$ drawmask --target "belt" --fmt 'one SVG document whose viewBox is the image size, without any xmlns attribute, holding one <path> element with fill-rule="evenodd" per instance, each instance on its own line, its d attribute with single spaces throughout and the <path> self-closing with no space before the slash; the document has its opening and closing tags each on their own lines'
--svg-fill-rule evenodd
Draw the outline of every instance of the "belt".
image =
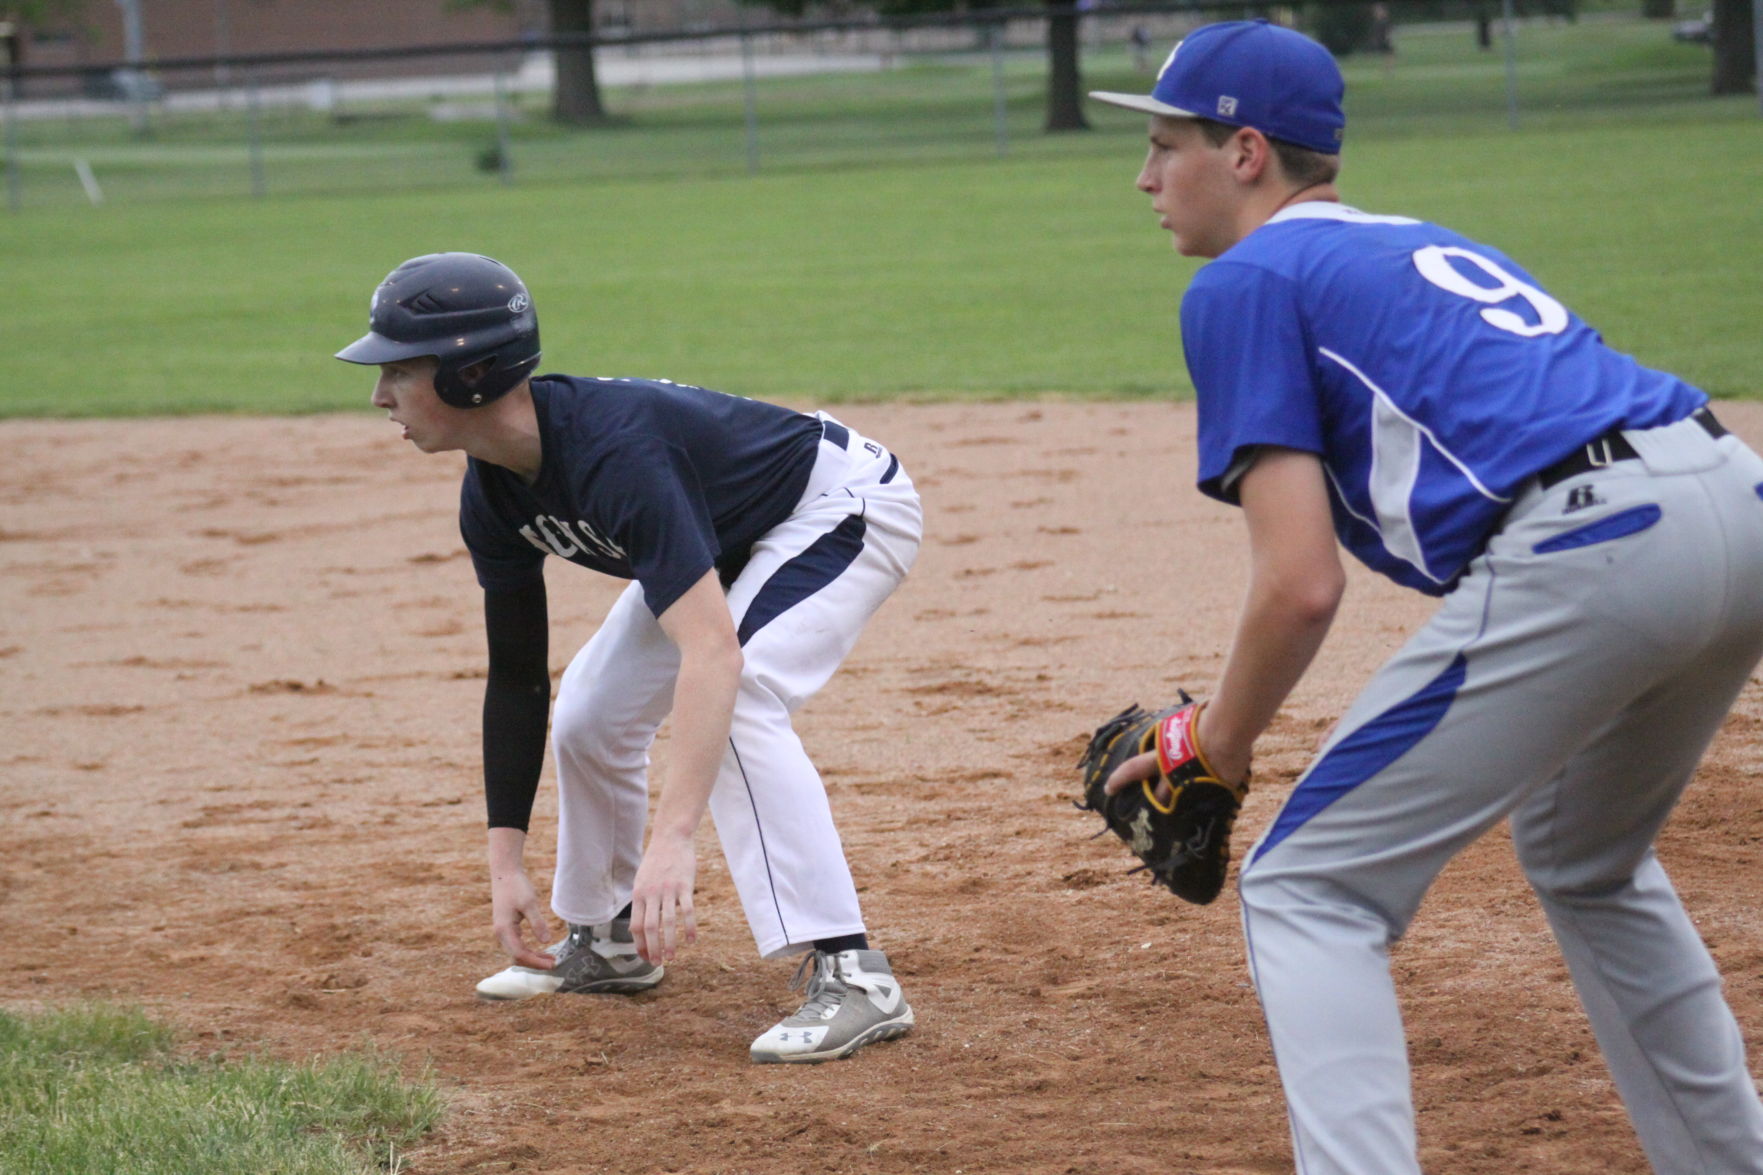
<svg viewBox="0 0 1763 1175">
<path fill-rule="evenodd" d="M 1618 428 L 1603 434 L 1537 474 L 1540 487 L 1545 490 L 1571 477 L 1621 461 L 1638 458 L 1639 454 Z M 1723 436 L 1729 432 L 1706 406 L 1693 413 L 1691 418 L 1714 439 Z"/>
</svg>

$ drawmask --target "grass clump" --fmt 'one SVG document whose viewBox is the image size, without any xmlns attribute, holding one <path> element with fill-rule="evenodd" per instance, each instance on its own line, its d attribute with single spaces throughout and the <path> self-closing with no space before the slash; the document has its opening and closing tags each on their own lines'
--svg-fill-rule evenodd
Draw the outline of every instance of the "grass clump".
<svg viewBox="0 0 1763 1175">
<path fill-rule="evenodd" d="M 190 1059 L 175 1052 L 175 1034 L 134 1008 L 83 1005 L 31 1015 L 0 1012 L 0 1169 L 15 1175 L 72 1175 L 119 1172 L 141 1175 L 232 1175 L 244 1171 L 297 1175 L 351 1175 L 400 1169 L 399 1151 L 431 1128 L 442 1114 L 442 1097 L 430 1080 L 405 1081 L 390 1061 L 372 1054 L 349 1054 L 292 1065 L 259 1057 Z"/>
</svg>

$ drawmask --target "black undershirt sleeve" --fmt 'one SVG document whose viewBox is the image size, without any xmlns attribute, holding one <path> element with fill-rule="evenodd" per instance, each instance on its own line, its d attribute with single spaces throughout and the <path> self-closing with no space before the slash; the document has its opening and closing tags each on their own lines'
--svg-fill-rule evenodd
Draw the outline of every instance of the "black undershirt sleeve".
<svg viewBox="0 0 1763 1175">
<path fill-rule="evenodd" d="M 550 697 L 547 600 L 543 577 L 519 587 L 485 590 L 484 607 L 489 663 L 482 718 L 484 782 L 489 827 L 527 828 L 543 762 Z"/>
</svg>

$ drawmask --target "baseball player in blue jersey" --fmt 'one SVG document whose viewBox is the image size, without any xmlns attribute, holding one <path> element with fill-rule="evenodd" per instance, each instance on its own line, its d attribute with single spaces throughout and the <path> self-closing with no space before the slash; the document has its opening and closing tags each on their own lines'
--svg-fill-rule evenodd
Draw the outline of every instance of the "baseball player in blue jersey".
<svg viewBox="0 0 1763 1175">
<path fill-rule="evenodd" d="M 791 714 L 830 678 L 870 617 L 906 575 L 921 542 L 922 510 L 912 483 L 894 455 L 830 418 L 664 381 L 534 376 L 541 351 L 528 290 L 507 266 L 469 253 L 418 256 L 395 269 L 373 294 L 369 332 L 337 357 L 381 368 L 372 398 L 421 452 L 466 451 L 460 527 L 483 593 L 489 667 L 482 718 L 494 932 L 514 964 L 477 985 L 481 997 L 500 1000 L 554 993 L 629 993 L 654 987 L 680 948 L 695 939 L 693 835 L 708 808 L 761 956 L 802 954 L 806 1003 L 751 1044 L 754 1062 L 811 1062 L 848 1056 L 863 1045 L 905 1034 L 915 1020 L 884 953 L 871 947 L 821 779 L 791 727 Z M 543 758 L 549 698 L 546 556 L 633 581 L 564 673 L 550 719 L 559 786 L 559 840 L 551 906 L 568 930 L 548 951 L 545 913 L 523 868 L 524 840 Z M 660 723 L 675 714 L 669 770 L 649 832 L 648 753 Z"/>
<path fill-rule="evenodd" d="M 1180 330 L 1197 396 L 1200 490 L 1243 508 L 1253 558 L 1245 604 L 1225 667 L 1195 729 L 1206 761 L 1227 781 L 1246 777 L 1253 745 L 1321 645 L 1345 585 L 1336 543 L 1391 579 L 1442 598 L 1437 614 L 1376 674 L 1339 723 L 1241 869 L 1239 887 L 1247 949 L 1289 1106 L 1297 1169 L 1305 1175 L 1393 1175 L 1419 1171 L 1406 1047 L 1387 958 L 1443 864 L 1498 821 L 1509 820 L 1521 865 L 1541 902 L 1648 1159 L 1661 1175 L 1763 1174 L 1763 1108 L 1714 965 L 1653 852 L 1653 841 L 1763 650 L 1763 460 L 1718 424 L 1699 390 L 1615 351 L 1508 256 L 1433 224 L 1347 208 L 1336 193 L 1344 83 L 1329 53 L 1299 34 L 1262 22 L 1229 22 L 1199 28 L 1170 54 L 1151 95 L 1097 94 L 1101 100 L 1150 114 L 1148 157 L 1137 180 L 1182 254 L 1210 258 L 1183 298 Z M 1110 789 L 1156 774 L 1155 752 L 1124 763 Z"/>
</svg>

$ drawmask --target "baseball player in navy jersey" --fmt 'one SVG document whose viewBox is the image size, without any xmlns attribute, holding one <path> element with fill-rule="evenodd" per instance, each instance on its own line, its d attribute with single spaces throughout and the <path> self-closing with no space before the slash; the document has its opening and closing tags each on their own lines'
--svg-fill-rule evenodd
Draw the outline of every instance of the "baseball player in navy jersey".
<svg viewBox="0 0 1763 1175">
<path fill-rule="evenodd" d="M 751 1044 L 754 1062 L 811 1062 L 844 1057 L 866 1044 L 905 1034 L 915 1019 L 884 954 L 871 946 L 822 782 L 791 725 L 791 714 L 826 682 L 912 564 L 921 539 L 922 509 L 909 477 L 893 454 L 833 419 L 665 381 L 534 376 L 540 353 L 536 316 L 521 279 L 501 263 L 468 253 L 419 256 L 396 268 L 374 292 L 369 332 L 337 357 L 381 368 L 372 398 L 421 452 L 466 451 L 459 522 L 483 595 L 490 664 L 482 718 L 494 932 L 514 964 L 477 985 L 484 999 L 509 1000 L 553 993 L 629 993 L 654 987 L 682 946 L 695 940 L 693 835 L 708 808 L 761 956 L 802 954 L 806 1003 Z M 549 696 L 546 556 L 633 581 L 563 674 L 550 724 L 559 784 L 559 837 L 551 905 L 568 932 L 546 950 L 546 916 L 523 867 L 524 840 L 544 754 Z M 649 831 L 648 752 L 661 721 L 674 713 L 669 771 Z"/>
<path fill-rule="evenodd" d="M 1377 571 L 1442 600 L 1438 612 L 1366 685 L 1244 863 L 1238 883 L 1249 959 L 1287 1098 L 1297 1167 L 1305 1175 L 1395 1175 L 1419 1171 L 1405 1042 L 1387 958 L 1436 874 L 1456 852 L 1505 819 L 1649 1160 L 1661 1175 L 1763 1174 L 1763 1108 L 1714 965 L 1653 852 L 1654 840 L 1763 649 L 1763 460 L 1718 424 L 1699 390 L 1621 354 L 1500 251 L 1423 221 L 1356 211 L 1338 199 L 1343 82 L 1329 53 L 1299 34 L 1262 22 L 1228 22 L 1199 28 L 1171 53 L 1150 96 L 1098 93 L 1097 99 L 1150 114 L 1148 157 L 1137 180 L 1182 254 L 1208 258 L 1181 302 L 1181 334 L 1197 396 L 1200 490 L 1243 509 L 1253 558 L 1244 609 L 1221 678 L 1196 723 L 1204 758 L 1227 781 L 1246 777 L 1254 743 L 1319 649 L 1345 585 L 1336 542 Z M 1155 776 L 1155 751 L 1120 767 L 1110 789 Z"/>
</svg>

